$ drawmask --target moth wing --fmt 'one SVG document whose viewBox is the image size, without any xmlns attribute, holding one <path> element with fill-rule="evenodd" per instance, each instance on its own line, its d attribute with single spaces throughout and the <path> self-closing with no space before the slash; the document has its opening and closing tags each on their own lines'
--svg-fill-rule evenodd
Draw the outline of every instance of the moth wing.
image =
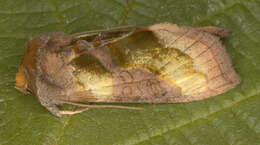
<svg viewBox="0 0 260 145">
<path fill-rule="evenodd" d="M 83 84 L 85 90 L 90 91 L 92 95 L 96 100 L 93 102 L 148 102 L 159 103 L 184 102 L 203 99 L 223 93 L 233 88 L 240 83 L 240 78 L 233 68 L 229 57 L 220 41 L 219 37 L 206 30 L 187 27 L 179 27 L 175 24 L 165 23 L 143 28 L 134 31 L 126 37 L 110 43 L 101 49 L 93 50 L 94 52 L 83 61 L 77 65 L 73 64 L 80 70 L 76 77 L 80 84 Z M 89 60 L 93 57 L 95 59 Z"/>
<path fill-rule="evenodd" d="M 241 82 L 241 78 L 235 71 L 232 66 L 231 60 L 220 40 L 220 38 L 225 36 L 231 31 L 215 27 L 204 27 L 200 28 L 182 27 L 169 23 L 163 23 L 140 29 L 133 33 L 129 36 L 110 45 L 111 51 L 119 60 L 120 67 L 127 70 L 142 69 L 157 76 L 158 78 L 167 82 L 175 89 L 167 90 L 169 94 L 164 96 L 161 95 L 157 96 L 164 100 L 159 102 L 184 102 L 203 99 L 223 93 L 235 87 Z M 179 93 L 176 88 L 178 88 L 182 91 Z M 168 99 L 163 99 L 165 96 Z"/>
<path fill-rule="evenodd" d="M 188 56 L 192 59 L 192 66 L 193 70 L 203 75 L 206 81 L 201 81 L 201 84 L 189 82 L 191 80 L 187 78 L 182 81 L 180 85 L 183 85 L 182 94 L 185 96 L 191 96 L 186 99 L 181 98 L 179 99 L 181 102 L 186 101 L 199 100 L 220 94 L 226 92 L 231 89 L 240 84 L 241 80 L 240 76 L 236 73 L 232 66 L 232 63 L 230 58 L 221 42 L 220 38 L 227 36 L 231 31 L 212 26 L 195 28 L 187 27 L 180 27 L 176 25 L 168 23 L 154 25 L 149 28 L 155 35 L 163 46 L 165 46 L 173 48 L 177 48 L 179 51 Z"/>
</svg>

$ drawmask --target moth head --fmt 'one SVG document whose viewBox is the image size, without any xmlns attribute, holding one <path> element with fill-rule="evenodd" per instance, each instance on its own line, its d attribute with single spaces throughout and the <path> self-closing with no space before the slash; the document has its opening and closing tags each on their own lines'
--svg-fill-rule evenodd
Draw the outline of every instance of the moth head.
<svg viewBox="0 0 260 145">
<path fill-rule="evenodd" d="M 15 88 L 22 92 L 26 94 L 31 93 L 32 93 L 31 89 L 30 89 L 28 84 L 29 84 L 28 80 L 25 73 L 22 68 L 21 66 L 20 66 L 16 75 L 16 81 Z"/>
<path fill-rule="evenodd" d="M 24 56 L 20 65 L 18 71 L 16 75 L 16 81 L 15 88 L 24 93 L 29 94 L 27 93 L 32 93 L 35 87 L 34 82 L 35 84 L 36 60 L 36 56 L 37 50 L 39 47 L 39 39 L 35 38 L 29 44 L 25 52 Z"/>
</svg>

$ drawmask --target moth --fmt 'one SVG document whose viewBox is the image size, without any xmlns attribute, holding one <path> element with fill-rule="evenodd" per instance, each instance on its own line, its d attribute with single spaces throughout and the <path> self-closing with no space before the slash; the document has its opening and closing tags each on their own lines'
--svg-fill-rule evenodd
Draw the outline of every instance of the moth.
<svg viewBox="0 0 260 145">
<path fill-rule="evenodd" d="M 15 87 L 21 92 L 34 94 L 39 99 L 40 103 L 50 111 L 53 115 L 58 116 L 65 114 L 76 114 L 85 111 L 90 108 L 105 108 L 110 107 L 115 108 L 138 109 L 141 108 L 113 105 L 87 105 L 82 103 L 87 102 L 144 103 L 170 103 L 195 101 L 204 99 L 224 93 L 238 85 L 241 81 L 240 77 L 235 71 L 232 66 L 231 60 L 222 44 L 220 39 L 228 35 L 230 31 L 213 26 L 201 27 L 193 27 L 179 26 L 167 22 L 150 26 L 133 29 L 127 27 L 123 27 L 106 30 L 96 30 L 69 35 L 59 32 L 41 35 L 31 40 L 25 53 L 16 75 L 16 83 Z M 61 110 L 56 106 L 60 104 L 70 104 L 83 107 L 77 110 Z"/>
</svg>

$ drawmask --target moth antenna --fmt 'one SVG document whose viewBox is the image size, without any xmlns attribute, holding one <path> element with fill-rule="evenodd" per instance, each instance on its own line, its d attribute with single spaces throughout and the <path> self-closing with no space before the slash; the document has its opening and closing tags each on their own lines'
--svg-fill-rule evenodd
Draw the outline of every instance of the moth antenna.
<svg viewBox="0 0 260 145">
<path fill-rule="evenodd" d="M 87 109 L 94 108 L 115 108 L 122 109 L 137 110 L 144 110 L 144 108 L 136 107 L 123 106 L 117 105 L 89 105 L 78 103 L 63 101 L 61 101 L 61 103 L 73 105 L 81 107 L 86 107 Z"/>
<path fill-rule="evenodd" d="M 88 36 L 88 34 L 93 33 L 105 32 L 109 32 L 119 30 L 123 31 L 123 29 L 132 28 L 139 28 L 135 26 L 137 25 L 125 25 L 127 26 L 122 26 L 110 28 L 111 29 L 106 29 L 92 30 L 83 32 L 79 32 L 71 35 L 73 39 L 76 39 L 82 37 Z M 127 31 L 126 29 L 125 31 Z"/>
</svg>

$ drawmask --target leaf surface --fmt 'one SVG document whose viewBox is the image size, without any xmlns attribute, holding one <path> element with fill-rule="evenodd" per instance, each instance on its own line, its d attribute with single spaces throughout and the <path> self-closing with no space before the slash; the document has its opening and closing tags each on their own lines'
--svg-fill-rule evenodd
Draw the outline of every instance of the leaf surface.
<svg viewBox="0 0 260 145">
<path fill-rule="evenodd" d="M 256 0 L 187 0 L 183 1 L 179 0 L 68 0 L 18 0 L 0 0 L 0 145 L 32 145 L 36 144 L 49 145 L 167 145 L 231 145 L 242 145 L 246 144 L 255 145 L 260 144 L 260 58 L 260 2 Z M 136 104 L 129 105 L 146 108 L 142 111 L 113 109 L 93 109 L 78 115 L 57 118 L 52 115 L 31 95 L 25 95 L 14 89 L 15 75 L 28 41 L 33 37 L 44 33 L 62 31 L 69 34 L 95 29 L 101 29 L 134 24 L 138 26 L 149 25 L 167 21 L 181 25 L 200 26 L 212 25 L 233 30 L 232 34 L 223 41 L 232 59 L 234 68 L 241 76 L 244 82 L 236 88 L 224 94 L 202 101 L 187 103 L 150 105 L 151 104 Z"/>
</svg>

